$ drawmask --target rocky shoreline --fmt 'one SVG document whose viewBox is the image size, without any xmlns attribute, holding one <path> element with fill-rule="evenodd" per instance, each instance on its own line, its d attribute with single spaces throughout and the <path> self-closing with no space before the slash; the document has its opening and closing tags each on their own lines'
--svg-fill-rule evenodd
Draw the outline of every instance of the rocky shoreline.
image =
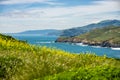
<svg viewBox="0 0 120 80">
<path fill-rule="evenodd" d="M 120 44 L 113 43 L 108 40 L 100 42 L 95 41 L 91 41 L 84 39 L 77 38 L 71 37 L 69 38 L 59 38 L 54 42 L 62 42 L 75 43 L 81 43 L 85 45 L 94 46 L 107 47 L 120 48 Z"/>
</svg>

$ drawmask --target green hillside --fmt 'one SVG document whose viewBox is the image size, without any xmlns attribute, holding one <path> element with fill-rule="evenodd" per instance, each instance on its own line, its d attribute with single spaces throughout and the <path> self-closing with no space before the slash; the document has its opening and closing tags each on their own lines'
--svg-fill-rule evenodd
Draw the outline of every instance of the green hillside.
<svg viewBox="0 0 120 80">
<path fill-rule="evenodd" d="M 105 56 L 97 56 L 93 54 L 88 53 L 86 54 L 83 53 L 79 54 L 72 54 L 61 50 L 48 48 L 46 47 L 39 47 L 32 45 L 27 44 L 26 42 L 17 40 L 9 36 L 7 36 L 0 34 L 0 80 L 119 80 L 120 78 L 120 59 L 108 58 Z"/>
<path fill-rule="evenodd" d="M 76 36 L 81 39 L 85 39 L 89 41 L 96 41 L 97 42 L 108 41 L 112 43 L 115 43 L 120 44 L 120 27 L 116 27 L 112 26 L 111 27 L 107 27 L 100 29 L 95 29 L 87 33 L 83 34 L 79 36 Z"/>
<path fill-rule="evenodd" d="M 118 26 L 119 27 L 113 26 L 107 26 L 109 27 L 105 27 L 100 29 L 97 28 L 86 33 L 82 34 L 78 36 L 68 37 L 60 37 L 55 41 L 58 42 L 65 42 L 76 43 L 80 43 L 87 44 L 91 46 L 95 46 L 110 47 L 120 47 L 120 27 Z"/>
</svg>

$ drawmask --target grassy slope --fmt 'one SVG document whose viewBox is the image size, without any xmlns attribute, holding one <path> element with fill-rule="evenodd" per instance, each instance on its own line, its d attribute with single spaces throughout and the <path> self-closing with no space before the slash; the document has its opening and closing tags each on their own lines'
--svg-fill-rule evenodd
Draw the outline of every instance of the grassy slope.
<svg viewBox="0 0 120 80">
<path fill-rule="evenodd" d="M 94 41 L 99 42 L 106 41 L 110 41 L 112 43 L 116 43 L 120 44 L 120 27 L 116 27 L 112 26 L 110 27 L 108 27 L 100 29 L 96 29 L 89 32 L 81 35 L 76 37 L 79 37 L 81 39 L 87 39 L 89 41 Z"/>
<path fill-rule="evenodd" d="M 112 79 L 119 80 L 120 78 L 120 60 L 109 58 L 104 57 L 106 56 L 100 57 L 93 54 L 73 54 L 63 51 L 55 49 L 52 49 L 44 47 L 38 47 L 31 45 L 27 44 L 27 43 L 16 40 L 12 38 L 9 37 L 11 36 L 5 36 L 0 34 L 0 80 L 4 79 L 7 80 L 81 80 L 79 79 L 90 80 L 100 79 L 109 80 L 114 80 Z"/>
</svg>

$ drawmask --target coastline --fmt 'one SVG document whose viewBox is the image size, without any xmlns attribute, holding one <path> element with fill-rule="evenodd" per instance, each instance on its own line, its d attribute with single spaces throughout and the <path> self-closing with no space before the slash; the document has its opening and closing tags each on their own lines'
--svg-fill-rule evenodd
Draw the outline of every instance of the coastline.
<svg viewBox="0 0 120 80">
<path fill-rule="evenodd" d="M 85 40 L 87 39 L 82 40 L 78 38 L 59 38 L 54 42 L 61 42 L 68 43 L 75 44 L 83 46 L 91 46 L 104 47 L 116 49 L 116 47 L 118 51 L 120 47 L 120 44 L 116 43 L 114 43 L 108 40 L 99 42 L 97 41 L 93 41 Z"/>
<path fill-rule="evenodd" d="M 109 48 L 113 50 L 120 50 L 120 47 L 108 47 L 96 46 L 92 46 L 90 47 L 99 48 Z M 74 43 L 75 45 L 82 46 L 91 46 L 86 44 L 81 43 Z"/>
</svg>

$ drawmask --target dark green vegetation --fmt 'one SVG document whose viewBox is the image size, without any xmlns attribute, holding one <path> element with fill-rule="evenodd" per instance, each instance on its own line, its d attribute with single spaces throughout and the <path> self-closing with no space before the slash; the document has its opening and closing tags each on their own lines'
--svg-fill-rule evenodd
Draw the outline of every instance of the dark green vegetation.
<svg viewBox="0 0 120 80">
<path fill-rule="evenodd" d="M 102 21 L 98 23 L 91 24 L 81 27 L 83 26 L 74 28 L 63 30 L 63 31 L 61 35 L 61 36 L 68 37 L 77 36 L 84 33 L 89 32 L 89 31 L 94 29 L 97 28 L 102 28 L 108 26 L 120 26 L 120 20 L 106 20 Z"/>
<path fill-rule="evenodd" d="M 101 56 L 97 56 L 94 54 L 87 53 L 87 54 L 82 53 L 80 54 L 73 54 L 63 51 L 55 49 L 51 49 L 46 47 L 39 47 L 27 44 L 26 42 L 23 42 L 15 39 L 9 36 L 7 36 L 0 34 L 0 80 L 119 80 L 120 78 L 120 60 L 118 59 L 108 58 L 105 56 L 99 57 Z"/>
</svg>

